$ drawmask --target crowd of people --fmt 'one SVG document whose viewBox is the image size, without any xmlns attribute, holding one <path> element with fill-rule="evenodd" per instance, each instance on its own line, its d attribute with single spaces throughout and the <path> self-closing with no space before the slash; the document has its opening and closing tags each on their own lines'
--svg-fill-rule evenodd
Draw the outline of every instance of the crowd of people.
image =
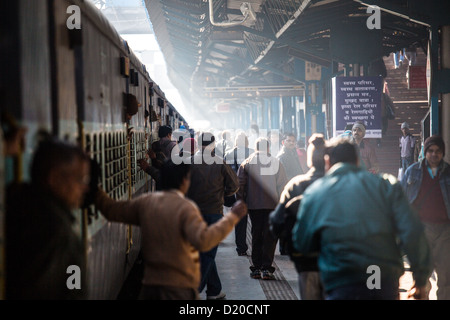
<svg viewBox="0 0 450 320">
<path fill-rule="evenodd" d="M 85 290 L 73 291 L 66 287 L 66 265 L 84 265 L 83 247 L 73 230 L 74 219 L 72 210 L 94 204 L 107 220 L 140 226 L 142 233 L 142 253 L 144 269 L 140 299 L 198 299 L 204 289 L 207 299 L 225 299 L 216 262 L 218 244 L 234 229 L 237 256 L 247 256 L 248 246 L 246 239 L 248 215 L 251 221 L 251 251 L 249 277 L 255 279 L 274 280 L 274 258 L 278 240 L 281 255 L 289 255 L 298 273 L 301 299 L 398 299 L 398 281 L 404 270 L 403 260 L 407 258 L 415 281 L 409 296 L 426 300 L 430 291 L 429 278 L 434 270 L 437 275 L 437 299 L 450 299 L 449 268 L 450 220 L 450 168 L 444 160 L 445 145 L 441 136 L 431 136 L 423 142 L 423 157 L 415 163 L 410 156 L 414 145 L 409 138 L 408 123 L 402 124 L 401 155 L 404 173 L 401 179 L 381 173 L 374 148 L 365 137 L 365 125 L 355 122 L 347 132 L 327 141 L 323 134 L 314 134 L 309 138 L 306 151 L 294 134 L 271 131 L 263 135 L 257 129 L 250 132 L 226 130 L 218 134 L 211 131 L 195 132 L 182 128 L 175 133 L 168 125 L 159 127 L 159 138 L 148 152 L 148 158 L 139 160 L 138 165 L 156 180 L 157 190 L 127 201 L 118 201 L 109 197 L 99 185 L 100 167 L 77 146 L 48 138 L 41 142 L 34 156 L 30 183 L 9 186 L 6 205 L 7 219 L 7 299 L 66 299 L 87 297 Z M 11 254 L 22 247 L 31 232 L 35 240 L 24 255 Z M 380 270 L 379 277 L 369 284 L 367 270 Z M 30 201 L 20 201 L 25 193 Z"/>
</svg>

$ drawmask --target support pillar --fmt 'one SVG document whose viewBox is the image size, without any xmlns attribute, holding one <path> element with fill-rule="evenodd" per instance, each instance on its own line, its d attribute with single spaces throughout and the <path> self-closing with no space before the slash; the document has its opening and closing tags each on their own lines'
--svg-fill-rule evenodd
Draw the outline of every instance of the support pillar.
<svg viewBox="0 0 450 320">
<path fill-rule="evenodd" d="M 314 133 L 321 133 L 325 134 L 324 119 L 324 114 L 322 111 L 323 91 L 322 84 L 317 81 L 307 81 L 305 84 L 306 87 L 305 92 L 305 107 L 306 129 L 306 141 Z"/>
<path fill-rule="evenodd" d="M 271 102 L 271 129 L 280 129 L 280 98 L 278 97 L 272 97 Z"/>
<path fill-rule="evenodd" d="M 450 147 L 450 92 L 442 92 L 442 136 L 444 140 L 446 146 Z M 450 25 L 446 25 L 441 27 L 441 41 L 440 45 L 441 49 L 441 65 L 442 69 L 450 69 Z M 445 161 L 449 162 L 450 158 L 450 152 L 445 154 Z"/>
<path fill-rule="evenodd" d="M 439 107 L 438 103 L 439 97 L 439 93 L 437 89 L 438 75 L 438 59 L 439 37 L 439 28 L 437 25 L 433 25 L 430 31 L 430 52 L 429 52 L 431 63 L 431 72 L 430 107 L 430 131 L 429 135 L 439 134 Z M 425 138 L 427 135 L 425 133 Z"/>
</svg>

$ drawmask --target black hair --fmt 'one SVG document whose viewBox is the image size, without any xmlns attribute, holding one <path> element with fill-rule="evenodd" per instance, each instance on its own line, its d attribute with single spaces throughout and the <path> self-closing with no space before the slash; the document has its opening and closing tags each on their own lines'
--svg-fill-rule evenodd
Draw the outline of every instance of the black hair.
<svg viewBox="0 0 450 320">
<path fill-rule="evenodd" d="M 358 158 L 357 152 L 355 144 L 351 142 L 346 139 L 337 139 L 330 142 L 326 149 L 325 153 L 329 155 L 330 161 L 331 166 L 337 163 L 341 162 L 346 163 L 357 164 Z"/>
<path fill-rule="evenodd" d="M 310 138 L 308 141 L 309 143 L 309 148 L 312 149 L 308 151 L 308 157 L 310 157 L 311 165 L 317 169 L 320 170 L 324 170 L 325 165 L 324 158 L 324 154 L 326 150 L 326 146 L 325 141 L 323 134 L 318 133 L 314 133 Z"/>
<path fill-rule="evenodd" d="M 190 164 L 187 164 L 183 162 L 179 164 L 175 164 L 169 159 L 164 162 L 161 168 L 161 190 L 179 189 L 183 181 L 183 179 L 187 177 L 191 170 Z"/>
<path fill-rule="evenodd" d="M 161 138 L 167 137 L 168 135 L 172 133 L 172 131 L 173 131 L 171 127 L 167 125 L 162 125 L 158 130 L 158 137 Z"/>
</svg>

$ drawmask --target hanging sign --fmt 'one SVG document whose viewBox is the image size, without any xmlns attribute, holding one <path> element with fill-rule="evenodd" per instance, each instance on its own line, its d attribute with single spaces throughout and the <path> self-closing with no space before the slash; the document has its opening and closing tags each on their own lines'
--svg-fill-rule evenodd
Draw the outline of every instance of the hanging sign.
<svg viewBox="0 0 450 320">
<path fill-rule="evenodd" d="M 359 121 L 365 124 L 366 128 L 366 138 L 381 138 L 382 126 L 381 111 L 382 81 L 382 77 L 336 77 L 332 79 L 333 101 L 333 135 L 336 136 L 344 132 L 346 126 Z"/>
</svg>

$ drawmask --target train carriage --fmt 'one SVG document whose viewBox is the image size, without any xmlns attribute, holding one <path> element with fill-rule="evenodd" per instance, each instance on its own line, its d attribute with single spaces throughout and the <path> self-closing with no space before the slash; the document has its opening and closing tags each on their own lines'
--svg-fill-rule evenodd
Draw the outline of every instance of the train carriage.
<svg viewBox="0 0 450 320">
<path fill-rule="evenodd" d="M 151 78 L 145 67 L 113 27 L 94 5 L 86 1 L 69 0 L 29 1 L 20 0 L 13 3 L 1 4 L 1 8 L 11 13 L 11 17 L 0 24 L 0 30 L 9 35 L 0 45 L 1 54 L 6 64 L 0 68 L 4 76 L 0 82 L 3 110 L 28 130 L 24 152 L 16 159 L 5 159 L 5 184 L 11 181 L 26 181 L 31 158 L 37 142 L 36 138 L 39 131 L 43 130 L 62 139 L 80 144 L 101 166 L 101 186 L 113 199 L 130 199 L 140 194 L 154 190 L 155 182 L 137 166 L 137 160 L 144 158 L 146 151 L 157 136 L 158 127 L 163 124 L 178 125 L 178 114 L 172 105 L 171 112 L 164 110 L 169 104 L 163 93 Z M 88 299 L 116 299 L 140 251 L 140 228 L 133 226 L 108 222 L 92 207 L 76 212 L 78 230 L 85 243 L 87 262 L 85 270 L 88 281 Z M 133 94 L 139 103 L 137 113 L 127 117 L 127 94 Z M 74 23 L 78 18 L 80 23 L 80 29 Z"/>
</svg>

